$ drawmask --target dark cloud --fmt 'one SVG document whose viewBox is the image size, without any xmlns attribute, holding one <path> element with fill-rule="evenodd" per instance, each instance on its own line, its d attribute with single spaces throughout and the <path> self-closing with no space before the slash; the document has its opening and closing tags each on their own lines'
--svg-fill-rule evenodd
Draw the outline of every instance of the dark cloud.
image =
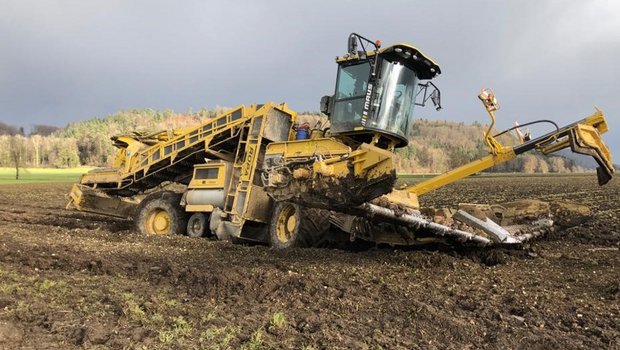
<svg viewBox="0 0 620 350">
<path fill-rule="evenodd" d="M 443 67 L 443 74 L 435 82 L 442 87 L 444 110 L 436 114 L 430 108 L 417 110 L 418 117 L 464 121 L 485 120 L 485 115 L 476 96 L 481 87 L 494 87 L 502 106 L 499 116 L 501 127 L 507 127 L 516 119 L 523 121 L 547 117 L 567 124 L 591 113 L 595 104 L 606 112 L 611 130 L 606 138 L 616 153 L 620 152 L 620 107 L 618 103 L 620 71 L 615 61 L 620 55 L 620 6 L 611 1 L 521 1 L 517 2 L 463 1 L 262 1 L 211 2 L 203 1 L 0 1 L 0 121 L 26 126 L 39 123 L 60 125 L 133 107 L 172 108 L 180 111 L 218 105 L 226 106 L 270 100 L 287 102 L 296 110 L 316 110 L 321 96 L 333 90 L 336 68 L 332 58 L 344 52 L 348 33 L 355 31 L 385 43 L 406 42 L 416 45 Z"/>
</svg>

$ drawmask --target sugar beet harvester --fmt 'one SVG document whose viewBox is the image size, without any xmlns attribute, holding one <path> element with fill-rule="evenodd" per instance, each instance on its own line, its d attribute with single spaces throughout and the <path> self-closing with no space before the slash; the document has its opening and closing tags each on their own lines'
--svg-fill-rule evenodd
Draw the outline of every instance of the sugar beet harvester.
<svg viewBox="0 0 620 350">
<path fill-rule="evenodd" d="M 479 96 L 492 120 L 484 138 L 489 150 L 488 156 L 407 188 L 395 190 L 394 149 L 408 145 L 414 107 L 431 100 L 437 109 L 441 108 L 439 91 L 431 80 L 441 72 L 440 67 L 415 47 L 404 43 L 385 47 L 352 33 L 348 41 L 348 53 L 336 59 L 338 70 L 334 95 L 321 98 L 321 111 L 329 118 L 329 127 L 311 129 L 298 123 L 297 113 L 283 104 L 268 103 L 234 108 L 193 128 L 165 131 L 149 135 L 135 133 L 111 137 L 118 150 L 113 167 L 90 171 L 72 188 L 70 207 L 102 214 L 134 219 L 138 231 L 150 235 L 186 234 L 190 236 L 214 235 L 221 239 L 264 242 L 278 248 L 313 246 L 337 237 L 398 245 L 408 245 L 432 241 L 486 245 L 519 243 L 552 229 L 553 223 L 549 218 L 549 203 L 524 201 L 492 206 L 462 206 L 462 211 L 441 210 L 427 217 L 419 207 L 418 196 L 533 150 L 548 154 L 565 148 L 594 157 L 599 164 L 598 175 L 601 186 L 610 180 L 614 171 L 609 150 L 599 136 L 608 130 L 605 119 L 600 110 L 584 119 L 537 138 L 523 138 L 518 146 L 504 146 L 491 134 L 498 106 L 491 90 L 483 90 Z"/>
</svg>

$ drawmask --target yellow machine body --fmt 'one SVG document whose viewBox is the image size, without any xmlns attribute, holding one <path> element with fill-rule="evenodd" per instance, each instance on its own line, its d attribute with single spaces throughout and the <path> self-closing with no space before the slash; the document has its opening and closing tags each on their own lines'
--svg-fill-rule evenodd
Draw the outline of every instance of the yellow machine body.
<svg viewBox="0 0 620 350">
<path fill-rule="evenodd" d="M 271 239 L 272 244 L 287 246 L 286 238 L 301 230 L 305 224 L 327 219 L 347 232 L 363 232 L 352 228 L 360 223 L 356 215 L 387 215 L 384 208 L 419 209 L 418 197 L 532 150 L 551 153 L 570 147 L 573 151 L 594 157 L 599 165 L 599 183 L 608 182 L 614 171 L 609 150 L 599 136 L 608 130 L 604 115 L 599 111 L 582 120 L 535 139 L 513 146 L 503 146 L 492 133 L 498 103 L 491 91 L 485 89 L 479 96 L 492 120 L 484 138 L 489 150 L 488 156 L 404 189 L 394 189 L 396 178 L 394 150 L 407 144 L 417 92 L 435 86 L 430 83 L 419 83 L 419 79 L 431 79 L 441 72 L 439 66 L 411 45 L 399 44 L 379 49 L 355 52 L 336 58 L 339 68 L 335 94 L 324 98 L 321 109 L 330 117 L 331 128 L 324 127 L 301 137 L 306 130 L 296 125 L 298 115 L 286 105 L 269 102 L 260 105 L 238 106 L 194 127 L 146 134 L 136 133 L 112 137 L 118 150 L 112 167 L 90 171 L 72 189 L 68 206 L 81 210 L 122 217 L 135 217 L 149 228 L 137 227 L 144 232 L 183 232 L 171 218 L 185 216 L 170 211 L 160 220 L 139 220 L 141 212 L 150 208 L 148 203 L 160 203 L 157 210 L 179 210 L 192 214 L 187 229 L 198 236 L 205 227 L 222 239 L 237 238 L 265 242 L 271 241 L 265 231 L 276 230 Z M 393 229 L 382 237 L 367 235 L 376 241 L 401 242 L 402 232 Z M 439 93 L 437 89 L 429 97 L 439 110 Z M 181 186 L 181 190 L 167 190 L 170 184 Z"/>
</svg>

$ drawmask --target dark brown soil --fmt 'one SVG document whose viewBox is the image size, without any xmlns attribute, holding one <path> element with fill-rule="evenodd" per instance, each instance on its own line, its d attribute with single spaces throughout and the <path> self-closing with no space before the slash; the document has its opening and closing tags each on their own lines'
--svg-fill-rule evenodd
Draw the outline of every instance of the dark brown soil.
<svg viewBox="0 0 620 350">
<path fill-rule="evenodd" d="M 131 222 L 63 209 L 70 184 L 0 186 L 0 348 L 67 349 L 77 348 L 318 349 L 482 349 L 620 349 L 620 179 L 600 189 L 593 176 L 553 177 L 473 178 L 439 191 L 421 200 L 426 205 L 447 206 L 462 202 L 498 202 L 522 198 L 567 199 L 590 205 L 595 214 L 591 221 L 533 243 L 524 250 L 503 250 L 449 249 L 438 246 L 405 250 L 383 247 L 362 251 L 311 249 L 280 251 L 261 246 L 236 246 L 229 243 L 183 237 L 143 237 L 131 231 Z"/>
</svg>

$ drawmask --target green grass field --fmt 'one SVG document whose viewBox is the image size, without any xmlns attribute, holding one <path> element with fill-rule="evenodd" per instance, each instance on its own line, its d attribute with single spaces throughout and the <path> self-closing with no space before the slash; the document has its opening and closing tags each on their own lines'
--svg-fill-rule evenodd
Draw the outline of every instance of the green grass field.
<svg viewBox="0 0 620 350">
<path fill-rule="evenodd" d="M 57 182 L 75 182 L 79 180 L 80 176 L 91 169 L 90 167 L 81 167 L 79 168 L 60 169 L 52 168 L 20 168 L 19 174 L 20 172 L 19 180 L 15 180 L 15 168 L 0 168 L 0 184 L 13 184 L 34 183 Z"/>
</svg>

